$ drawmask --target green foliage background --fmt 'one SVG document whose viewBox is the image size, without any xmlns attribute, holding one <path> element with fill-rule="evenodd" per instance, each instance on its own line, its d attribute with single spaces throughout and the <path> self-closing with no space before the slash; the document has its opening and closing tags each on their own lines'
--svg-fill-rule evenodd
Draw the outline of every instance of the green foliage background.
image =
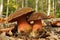
<svg viewBox="0 0 60 40">
<path fill-rule="evenodd" d="M 7 7 L 8 6 L 9 9 L 8 14 L 13 13 L 16 9 L 21 8 L 22 8 L 22 1 L 20 0 L 15 1 L 17 0 L 9 0 L 9 5 L 8 5 L 7 4 L 7 0 L 3 0 L 3 6 L 4 4 L 3 9 L 3 14 L 6 15 L 6 11 Z M 38 9 L 38 11 L 47 13 L 47 9 L 48 7 L 47 8 L 48 4 L 46 0 L 39 0 Z M 60 17 L 60 0 L 54 0 L 54 1 L 56 5 L 55 13 L 56 17 Z M 35 9 L 35 4 L 36 6 L 35 0 L 28 0 L 28 7 L 33 7 L 31 8 Z M 52 5 L 53 2 L 51 2 L 51 4 Z M 51 10 L 52 10 L 52 6 L 51 6 Z M 43 6 L 43 11 L 42 9 Z M 43 5 L 42 3 L 43 1 Z M 51 0 L 51 1 L 52 1 L 53 0 Z"/>
</svg>

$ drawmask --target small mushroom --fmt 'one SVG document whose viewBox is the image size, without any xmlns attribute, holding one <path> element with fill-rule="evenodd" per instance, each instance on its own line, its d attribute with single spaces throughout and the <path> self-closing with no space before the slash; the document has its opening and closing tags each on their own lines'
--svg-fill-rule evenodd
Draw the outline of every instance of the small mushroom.
<svg viewBox="0 0 60 40">
<path fill-rule="evenodd" d="M 56 16 L 53 14 L 54 15 L 50 15 L 47 17 L 52 18 L 51 23 L 52 26 L 55 27 L 60 27 L 60 21 L 58 17 L 56 20 Z"/>
<path fill-rule="evenodd" d="M 47 15 L 39 12 L 36 12 L 32 14 L 31 15 L 28 20 L 29 21 L 34 21 L 32 33 L 36 33 L 37 31 L 42 31 L 43 29 L 42 19 L 48 19 Z M 36 36 L 38 34 L 35 34 L 35 35 Z M 33 35 L 34 37 L 34 34 L 32 34 Z"/>
<path fill-rule="evenodd" d="M 60 27 L 60 21 L 56 20 L 58 21 L 55 21 L 51 22 L 52 26 L 55 27 Z"/>
<path fill-rule="evenodd" d="M 27 33 L 29 33 L 32 27 L 31 26 L 27 21 L 26 19 L 28 15 L 32 14 L 34 11 L 32 8 L 28 7 L 24 7 L 24 8 L 17 10 L 12 14 L 10 14 L 8 18 L 8 22 L 13 22 L 17 21 L 18 29 L 18 33 L 22 32 Z"/>
</svg>

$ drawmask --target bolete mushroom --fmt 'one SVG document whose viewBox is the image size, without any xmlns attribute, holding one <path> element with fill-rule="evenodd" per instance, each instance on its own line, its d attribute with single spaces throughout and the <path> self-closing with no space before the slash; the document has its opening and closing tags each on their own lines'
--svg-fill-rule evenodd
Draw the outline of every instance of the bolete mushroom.
<svg viewBox="0 0 60 40">
<path fill-rule="evenodd" d="M 18 29 L 18 33 L 22 32 L 27 33 L 29 33 L 32 27 L 31 26 L 27 21 L 26 19 L 28 14 L 29 16 L 31 14 L 35 11 L 31 8 L 29 7 L 24 7 L 24 8 L 17 10 L 12 14 L 10 14 L 8 18 L 8 22 L 12 22 L 17 21 Z"/>
<path fill-rule="evenodd" d="M 60 27 L 60 20 L 56 20 L 55 18 L 56 21 L 53 20 L 51 23 L 52 26 L 55 27 Z"/>
<path fill-rule="evenodd" d="M 43 13 L 36 12 L 32 14 L 31 15 L 28 20 L 29 21 L 34 21 L 34 25 L 32 26 L 34 26 L 34 30 L 36 30 L 38 28 L 42 29 L 42 21 L 40 20 L 44 19 L 48 19 L 47 15 Z M 36 26 L 40 26 L 38 27 L 36 29 Z"/>
<path fill-rule="evenodd" d="M 57 16 L 53 14 L 48 16 L 50 18 L 52 18 L 51 23 L 52 26 L 55 27 L 60 27 L 60 19 L 55 17 Z"/>
<path fill-rule="evenodd" d="M 39 12 L 35 12 L 35 13 L 31 14 L 31 16 L 29 17 L 28 21 L 34 21 L 34 24 L 33 24 L 33 29 L 32 29 L 32 32 L 34 32 L 34 34 L 32 34 L 34 36 L 34 34 L 35 34 L 35 36 L 38 34 L 35 34 L 37 31 L 40 31 L 41 32 L 43 29 L 42 19 L 47 19 L 48 18 L 47 15 Z"/>
</svg>

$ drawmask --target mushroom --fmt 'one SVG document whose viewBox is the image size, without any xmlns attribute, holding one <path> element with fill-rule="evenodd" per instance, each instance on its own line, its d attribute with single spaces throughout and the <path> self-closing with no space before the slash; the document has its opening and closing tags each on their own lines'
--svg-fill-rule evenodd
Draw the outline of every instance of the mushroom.
<svg viewBox="0 0 60 40">
<path fill-rule="evenodd" d="M 38 29 L 35 27 L 38 26 L 40 27 L 37 27 L 41 29 L 42 27 L 42 19 L 48 19 L 47 15 L 42 13 L 36 12 L 32 14 L 31 15 L 28 20 L 29 21 L 34 21 L 34 25 L 32 26 L 34 26 L 34 30 Z"/>
<path fill-rule="evenodd" d="M 10 14 L 8 18 L 8 22 L 13 22 L 17 21 L 18 29 L 18 33 L 22 32 L 27 33 L 29 33 L 30 32 L 32 28 L 30 24 L 28 23 L 26 18 L 28 18 L 26 17 L 34 12 L 34 10 L 32 8 L 28 7 L 24 7 L 24 8 L 17 10 L 12 14 Z"/>
<path fill-rule="evenodd" d="M 58 17 L 56 20 L 56 16 L 53 14 L 48 16 L 48 17 L 53 19 L 50 21 L 52 26 L 55 27 L 60 27 L 60 21 Z"/>
<path fill-rule="evenodd" d="M 38 34 L 34 34 L 39 31 L 41 32 L 43 29 L 42 19 L 47 19 L 48 18 L 47 15 L 39 12 L 35 12 L 32 14 L 31 15 L 28 20 L 29 21 L 34 21 L 32 32 L 33 33 L 32 36 L 36 36 Z"/>
<path fill-rule="evenodd" d="M 58 20 L 51 22 L 51 25 L 54 27 L 60 27 L 60 21 Z"/>
</svg>

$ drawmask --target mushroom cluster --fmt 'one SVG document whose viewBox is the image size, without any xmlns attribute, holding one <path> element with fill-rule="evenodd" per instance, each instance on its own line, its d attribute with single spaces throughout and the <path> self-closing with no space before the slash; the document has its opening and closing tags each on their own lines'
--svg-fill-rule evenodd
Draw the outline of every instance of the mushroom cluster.
<svg viewBox="0 0 60 40">
<path fill-rule="evenodd" d="M 35 11 L 31 8 L 29 7 L 24 7 L 24 8 L 17 10 L 12 14 L 10 14 L 8 18 L 8 22 L 12 22 L 17 21 L 18 29 L 17 28 L 19 34 L 20 33 L 25 33 L 25 34 L 29 33 L 32 29 L 31 25 L 29 24 L 27 20 L 28 16 L 29 15 L 33 13 Z"/>
<path fill-rule="evenodd" d="M 37 12 L 35 12 L 32 8 L 28 7 L 24 7 L 24 8 L 17 10 L 12 14 L 10 14 L 8 18 L 8 22 L 15 22 L 16 20 L 18 27 L 17 26 L 18 33 L 20 33 L 29 34 L 33 32 L 35 33 L 40 32 L 44 31 L 43 30 L 43 26 L 42 21 L 44 19 L 48 19 L 47 15 L 43 13 Z M 31 25 L 30 21 L 34 21 L 33 25 L 32 23 Z M 37 35 L 39 34 L 34 34 Z"/>
</svg>

